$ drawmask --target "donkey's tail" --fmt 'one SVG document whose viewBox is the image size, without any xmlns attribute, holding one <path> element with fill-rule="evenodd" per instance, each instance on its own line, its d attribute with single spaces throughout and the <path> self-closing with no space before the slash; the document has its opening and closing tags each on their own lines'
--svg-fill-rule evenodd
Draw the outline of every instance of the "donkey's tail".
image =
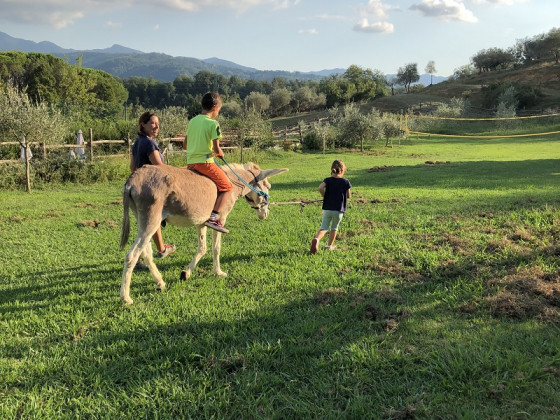
<svg viewBox="0 0 560 420">
<path fill-rule="evenodd" d="M 130 232 L 129 204 L 130 200 L 130 194 L 131 186 L 129 182 L 127 182 L 124 187 L 123 192 L 123 217 L 121 235 L 120 250 L 124 249 L 128 241 Z"/>
</svg>

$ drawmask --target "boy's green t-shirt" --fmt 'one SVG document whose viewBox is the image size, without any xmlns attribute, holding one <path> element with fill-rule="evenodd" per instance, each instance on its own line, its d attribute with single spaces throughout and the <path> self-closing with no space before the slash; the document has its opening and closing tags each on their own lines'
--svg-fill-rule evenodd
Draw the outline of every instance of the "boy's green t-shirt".
<svg viewBox="0 0 560 420">
<path fill-rule="evenodd" d="M 199 114 L 199 115 L 190 120 L 188 126 L 186 135 L 187 137 L 187 164 L 198 163 L 209 163 L 213 162 L 212 150 L 213 146 L 213 140 L 222 138 L 220 127 L 217 121 L 204 114 Z"/>
</svg>

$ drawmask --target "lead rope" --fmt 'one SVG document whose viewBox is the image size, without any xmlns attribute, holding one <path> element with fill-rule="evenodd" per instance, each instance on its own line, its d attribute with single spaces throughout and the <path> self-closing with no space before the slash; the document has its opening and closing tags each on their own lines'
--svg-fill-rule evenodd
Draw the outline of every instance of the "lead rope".
<svg viewBox="0 0 560 420">
<path fill-rule="evenodd" d="M 265 192 L 254 187 L 248 183 L 238 174 L 235 171 L 224 158 L 220 158 L 225 164 L 240 181 L 246 186 L 253 191 L 259 195 L 259 196 L 264 197 L 268 200 L 269 196 L 268 193 Z M 220 167 L 222 167 L 221 166 L 216 158 L 214 158 L 215 163 Z"/>
</svg>

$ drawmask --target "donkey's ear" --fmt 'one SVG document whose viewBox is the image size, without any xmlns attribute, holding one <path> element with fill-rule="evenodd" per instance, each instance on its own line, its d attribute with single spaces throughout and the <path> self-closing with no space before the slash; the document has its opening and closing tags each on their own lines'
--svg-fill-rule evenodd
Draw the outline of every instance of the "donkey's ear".
<svg viewBox="0 0 560 420">
<path fill-rule="evenodd" d="M 257 181 L 261 181 L 272 176 L 285 172 L 289 170 L 288 168 L 283 168 L 279 169 L 273 169 L 265 170 L 261 171 L 259 175 L 256 177 Z"/>
</svg>

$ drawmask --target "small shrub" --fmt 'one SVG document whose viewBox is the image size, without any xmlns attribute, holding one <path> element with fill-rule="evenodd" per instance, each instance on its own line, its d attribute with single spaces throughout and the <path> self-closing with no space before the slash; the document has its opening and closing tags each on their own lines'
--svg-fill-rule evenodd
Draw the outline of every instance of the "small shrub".
<svg viewBox="0 0 560 420">
<path fill-rule="evenodd" d="M 55 184 L 74 183 L 86 185 L 101 182 L 120 180 L 125 180 L 129 174 L 128 160 L 121 158 L 113 158 L 109 157 L 92 163 L 84 160 L 69 160 L 60 156 L 54 156 L 46 159 L 33 159 L 30 164 L 30 177 L 33 188 L 39 188 Z M 26 187 L 25 163 L 10 164 L 0 165 L 0 188 L 7 189 L 20 189 Z"/>
</svg>

